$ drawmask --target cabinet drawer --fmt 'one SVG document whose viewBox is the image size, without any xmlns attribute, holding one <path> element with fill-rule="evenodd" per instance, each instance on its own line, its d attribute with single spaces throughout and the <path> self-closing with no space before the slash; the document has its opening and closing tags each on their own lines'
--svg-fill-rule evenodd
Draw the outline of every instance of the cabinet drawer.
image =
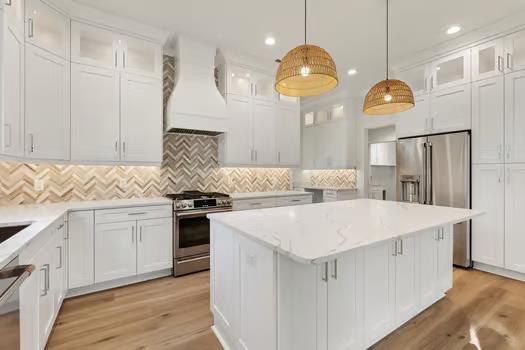
<svg viewBox="0 0 525 350">
<path fill-rule="evenodd" d="M 312 203 L 312 196 L 295 196 L 291 197 L 280 197 L 276 198 L 276 205 L 277 207 L 290 206 L 306 204 L 308 204 Z"/>
<path fill-rule="evenodd" d="M 257 209 L 274 207 L 276 205 L 275 198 L 262 198 L 258 199 L 240 200 L 235 200 L 233 203 L 233 210 L 244 210 Z"/>
<path fill-rule="evenodd" d="M 171 205 L 162 205 L 158 206 L 136 207 L 126 208 L 95 210 L 95 223 L 98 224 L 103 223 L 120 222 L 132 220 L 140 220 L 147 219 L 171 217 L 173 211 Z"/>
</svg>

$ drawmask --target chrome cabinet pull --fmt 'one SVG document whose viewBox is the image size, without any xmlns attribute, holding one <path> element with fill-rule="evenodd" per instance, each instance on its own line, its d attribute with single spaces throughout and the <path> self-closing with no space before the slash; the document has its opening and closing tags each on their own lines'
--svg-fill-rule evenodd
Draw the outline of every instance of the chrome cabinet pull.
<svg viewBox="0 0 525 350">
<path fill-rule="evenodd" d="M 32 18 L 28 18 L 28 37 L 31 38 L 34 36 L 34 25 L 33 20 Z"/>
<path fill-rule="evenodd" d="M 128 216 L 140 215 L 144 215 L 148 213 L 144 212 L 135 212 L 133 213 L 128 213 Z"/>
<path fill-rule="evenodd" d="M 57 246 L 57 249 L 59 249 L 59 266 L 57 266 L 57 269 L 59 269 L 63 268 L 63 258 L 62 256 L 63 250 L 62 246 Z"/>
<path fill-rule="evenodd" d="M 332 262 L 332 266 L 333 270 L 332 271 L 332 275 L 331 275 L 334 280 L 337 280 L 338 278 L 338 260 L 336 259 Z"/>
<path fill-rule="evenodd" d="M 123 51 L 123 67 L 125 70 L 126 66 L 126 51 Z"/>
<path fill-rule="evenodd" d="M 143 229 L 142 224 L 139 228 L 139 241 L 142 242 L 142 235 Z"/>
<path fill-rule="evenodd" d="M 397 239 L 394 243 L 393 241 L 393 249 L 392 256 L 397 256 L 398 247 L 398 243 Z"/>
<path fill-rule="evenodd" d="M 278 161 L 280 164 L 281 160 L 281 153 L 279 150 L 278 155 Z"/>
<path fill-rule="evenodd" d="M 512 55 L 509 51 L 507 54 L 507 61 L 506 65 L 508 69 L 512 69 Z"/>
<path fill-rule="evenodd" d="M 136 242 L 135 241 L 135 236 L 134 238 L 135 234 L 135 226 L 132 226 L 132 243 Z"/>
<path fill-rule="evenodd" d="M 322 275 L 322 277 L 321 277 L 324 282 L 327 282 L 328 280 L 328 262 L 323 263 L 324 265 Z"/>
<path fill-rule="evenodd" d="M 498 55 L 498 71 L 503 72 L 504 68 L 503 67 L 503 57 Z"/>
<path fill-rule="evenodd" d="M 126 155 L 126 143 L 127 142 L 123 141 L 122 146 L 124 148 L 122 148 L 124 156 Z"/>
<path fill-rule="evenodd" d="M 44 289 L 41 293 L 41 294 L 39 295 L 43 297 L 47 295 L 50 288 L 49 287 L 49 273 L 50 265 L 48 264 L 44 264 L 40 271 L 43 271 L 45 274 L 44 285 Z"/>
<path fill-rule="evenodd" d="M 114 146 L 114 150 L 117 155 L 118 153 L 118 139 L 115 139 Z"/>
<path fill-rule="evenodd" d="M 7 147 L 11 147 L 12 145 L 12 128 L 10 123 L 5 123 L 4 126 L 4 131 L 5 139 L 4 146 Z M 9 129 L 9 132 L 7 132 L 7 129 Z M 6 141 L 9 140 L 9 142 Z"/>
<path fill-rule="evenodd" d="M 256 203 L 250 203 L 251 206 L 258 206 L 263 204 L 258 202 Z"/>
<path fill-rule="evenodd" d="M 398 246 L 396 243 L 396 245 L 398 249 L 396 256 L 397 255 L 403 255 L 403 240 L 401 239 L 398 240 L 399 244 Z"/>
<path fill-rule="evenodd" d="M 34 151 L 34 135 L 33 133 L 29 133 L 30 143 L 29 147 L 30 153 L 33 153 Z"/>
<path fill-rule="evenodd" d="M 117 68 L 118 62 L 118 54 L 116 50 L 115 51 L 115 68 Z"/>
</svg>

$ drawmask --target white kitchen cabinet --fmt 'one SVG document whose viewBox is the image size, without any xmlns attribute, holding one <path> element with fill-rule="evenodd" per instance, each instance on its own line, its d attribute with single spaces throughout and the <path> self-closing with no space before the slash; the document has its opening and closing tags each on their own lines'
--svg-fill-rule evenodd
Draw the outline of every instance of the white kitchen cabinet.
<svg viewBox="0 0 525 350">
<path fill-rule="evenodd" d="M 25 49 L 25 60 L 26 64 L 25 75 L 25 123 L 26 153 L 27 158 L 62 160 L 69 160 L 70 108 L 70 63 L 62 58 L 27 43 Z"/>
<path fill-rule="evenodd" d="M 276 288 L 274 276 L 275 264 L 276 256 L 272 249 L 267 248 L 241 237 L 239 241 L 239 260 L 243 262 L 239 266 L 239 294 L 240 306 L 238 323 L 239 327 L 238 343 L 239 348 L 250 349 L 269 349 L 276 346 L 277 338 L 277 330 L 274 323 L 276 316 Z"/>
<path fill-rule="evenodd" d="M 505 65 L 504 50 L 504 43 L 503 39 L 497 39 L 474 47 L 471 52 L 472 56 L 472 81 L 476 81 L 499 76 L 503 74 Z"/>
<path fill-rule="evenodd" d="M 12 0 L 11 6 L 5 6 L 4 10 L 7 14 L 7 20 L 2 25 L 1 31 L 0 46 L 2 50 L 0 57 L 2 81 L 0 90 L 1 94 L 0 99 L 0 114 L 2 121 L 1 129 L 3 133 L 2 139 L 2 147 L 0 151 L 4 154 L 15 156 L 21 156 L 23 153 L 23 132 L 24 98 L 24 43 L 23 36 L 18 33 L 17 21 L 22 21 L 22 34 L 23 32 L 23 2 L 19 0 Z"/>
<path fill-rule="evenodd" d="M 251 110 L 252 110 L 250 98 L 232 95 L 228 95 L 227 100 L 228 126 L 228 133 L 219 136 L 219 159 L 222 164 L 251 164 L 253 159 L 252 126 Z"/>
<path fill-rule="evenodd" d="M 232 64 L 227 64 L 226 70 L 224 70 L 224 66 L 221 66 L 223 76 L 220 77 L 219 81 L 225 83 L 219 85 L 223 94 L 229 94 L 248 97 L 252 97 L 252 82 L 251 71 L 250 69 Z"/>
<path fill-rule="evenodd" d="M 522 30 L 505 37 L 505 73 L 510 73 L 516 71 L 525 69 L 525 30 Z"/>
<path fill-rule="evenodd" d="M 95 242 L 94 211 L 79 211 L 69 213 L 68 224 L 68 288 L 71 289 L 88 286 L 94 284 L 94 246 Z"/>
<path fill-rule="evenodd" d="M 423 94 L 415 96 L 415 106 L 407 111 L 400 113 L 396 115 L 396 133 L 398 137 L 416 136 L 428 133 L 430 114 L 430 95 L 426 94 Z"/>
<path fill-rule="evenodd" d="M 38 288 L 39 292 L 38 307 L 38 328 L 37 332 L 38 336 L 40 349 L 44 349 L 53 325 L 55 311 L 54 298 L 54 286 L 51 284 L 54 273 L 53 255 L 54 251 L 53 240 L 43 247 L 34 259 L 35 271 L 38 275 Z"/>
<path fill-rule="evenodd" d="M 278 94 L 278 98 L 281 104 L 285 104 L 293 106 L 299 107 L 300 103 L 300 102 L 298 97 L 288 96 L 282 94 Z"/>
<path fill-rule="evenodd" d="M 3 5 L 3 10 L 5 14 L 5 24 L 10 33 L 15 36 L 16 40 L 22 43 L 24 42 L 24 23 L 25 19 L 24 8 L 24 0 L 6 0 Z"/>
<path fill-rule="evenodd" d="M 140 274 L 172 268 L 173 264 L 173 240 L 172 217 L 164 218 L 144 220 L 137 221 L 138 233 L 137 258 L 137 273 Z"/>
<path fill-rule="evenodd" d="M 506 175 L 505 198 L 505 267 L 510 270 L 525 273 L 525 254 L 523 254 L 523 248 L 525 245 L 525 236 L 523 233 L 522 218 L 525 211 L 525 164 L 508 164 L 505 171 Z"/>
<path fill-rule="evenodd" d="M 466 49 L 439 59 L 432 63 L 431 74 L 431 91 L 446 89 L 470 83 L 471 79 L 471 62 L 470 49 Z"/>
<path fill-rule="evenodd" d="M 119 36 L 119 39 L 122 51 L 122 70 L 129 74 L 147 76 L 160 80 L 162 76 L 162 48 L 160 45 L 147 41 L 127 36 Z"/>
<path fill-rule="evenodd" d="M 118 161 L 120 157 L 120 120 L 119 116 L 120 110 L 120 88 L 119 73 L 114 70 L 73 63 L 71 67 L 71 159 L 77 161 Z M 151 128 L 150 123 L 142 123 L 141 127 L 145 130 Z M 154 140 L 160 142 L 161 137 L 157 135 L 158 140 Z M 153 142 L 145 139 L 144 141 Z"/>
<path fill-rule="evenodd" d="M 450 267 L 453 266 L 453 242 L 452 235 L 453 225 L 449 225 L 438 228 L 438 251 L 437 253 L 438 261 L 437 265 L 438 271 L 437 275 L 438 279 L 438 293 L 443 294 L 452 288 L 453 278 L 453 269 Z"/>
<path fill-rule="evenodd" d="M 42 0 L 26 0 L 26 21 L 27 25 L 26 34 L 26 41 L 36 46 L 69 61 L 70 55 L 70 19 L 50 6 Z"/>
<path fill-rule="evenodd" d="M 265 198 L 243 199 L 239 200 L 234 198 L 233 205 L 233 211 L 242 210 L 246 210 L 259 209 L 275 207 L 276 205 L 276 200 L 274 197 Z"/>
<path fill-rule="evenodd" d="M 483 211 L 485 214 L 472 220 L 472 259 L 477 262 L 499 267 L 504 267 L 505 215 L 505 177 L 503 164 L 477 164 L 472 166 L 472 209 Z"/>
<path fill-rule="evenodd" d="M 276 136 L 277 163 L 281 165 L 294 166 L 298 166 L 301 164 L 300 115 L 300 113 L 297 106 L 289 106 L 282 103 L 277 106 L 275 122 L 276 124 L 275 128 Z"/>
<path fill-rule="evenodd" d="M 370 165 L 375 166 L 396 166 L 396 142 L 384 142 L 382 143 L 376 143 L 370 144 Z"/>
<path fill-rule="evenodd" d="M 137 265 L 136 242 L 137 238 L 136 225 L 136 221 L 128 221 L 124 222 L 97 224 L 95 227 L 95 282 L 98 283 L 136 275 L 137 271 Z"/>
<path fill-rule="evenodd" d="M 395 269 L 396 307 L 396 315 L 397 323 L 403 323 L 417 314 L 420 305 L 419 292 L 419 268 L 420 264 L 418 259 L 417 244 L 417 239 L 416 235 L 409 235 L 397 240 Z"/>
<path fill-rule="evenodd" d="M 259 165 L 272 165 L 276 163 L 275 134 L 276 127 L 275 116 L 275 104 L 270 102 L 266 102 L 254 100 L 252 103 L 252 121 L 253 143 L 253 163 Z"/>
<path fill-rule="evenodd" d="M 440 296 L 438 285 L 438 246 L 440 238 L 438 233 L 438 229 L 430 229 L 420 234 L 418 241 L 419 265 L 419 277 L 420 299 L 421 306 L 425 307 L 435 302 Z"/>
<path fill-rule="evenodd" d="M 118 36 L 116 33 L 97 27 L 75 21 L 71 21 L 71 61 L 75 63 L 110 69 L 117 69 L 119 61 L 119 47 Z"/>
<path fill-rule="evenodd" d="M 462 130 L 467 130 L 471 128 L 471 84 L 467 84 L 431 92 L 431 112 L 430 129 L 434 132 L 444 132 Z"/>
<path fill-rule="evenodd" d="M 423 64 L 412 68 L 395 73 L 394 77 L 406 83 L 411 89 L 415 97 L 429 93 L 429 79 L 431 67 L 427 64 Z"/>
<path fill-rule="evenodd" d="M 505 161 L 509 163 L 514 163 L 525 162 L 525 137 L 522 136 L 525 135 L 525 99 L 522 97 L 525 96 L 525 71 L 519 71 L 505 75 L 505 138 L 506 142 L 505 153 Z"/>
<path fill-rule="evenodd" d="M 365 345 L 368 346 L 376 342 L 389 332 L 394 329 L 396 320 L 396 286 L 395 282 L 396 274 L 396 270 L 395 241 L 388 241 L 388 242 L 364 248 L 364 313 Z"/>
<path fill-rule="evenodd" d="M 162 132 L 163 128 L 162 123 L 162 83 L 160 80 L 124 73 L 121 76 L 121 93 L 120 97 L 121 105 L 121 158 L 123 161 L 142 162 L 149 162 L 162 163 Z"/>
<path fill-rule="evenodd" d="M 275 102 L 277 97 L 275 90 L 275 77 L 272 75 L 256 72 L 251 72 L 251 81 L 253 85 L 252 90 L 253 88 L 252 94 L 255 99 L 264 100 L 272 102 Z"/>
<path fill-rule="evenodd" d="M 472 83 L 472 163 L 476 164 L 489 163 L 500 163 L 504 162 L 504 136 L 505 132 L 504 125 L 505 102 L 504 91 L 504 80 L 503 76 L 499 76 Z"/>
<path fill-rule="evenodd" d="M 302 139 L 301 146 L 302 169 L 315 169 L 316 167 L 315 163 L 316 159 L 316 130 L 313 124 L 302 128 Z"/>
<path fill-rule="evenodd" d="M 65 224 L 62 223 L 56 227 L 54 243 L 51 248 L 54 248 L 53 253 L 54 265 L 52 286 L 53 284 L 54 306 L 55 313 L 58 313 L 66 294 L 67 286 L 67 267 L 66 244 L 64 235 L 65 231 Z"/>
<path fill-rule="evenodd" d="M 354 252 L 350 252 L 328 263 L 326 279 L 327 279 L 327 315 L 326 319 L 327 349 L 364 349 L 363 325 L 362 321 L 364 312 L 363 303 L 364 298 L 363 291 L 356 282 L 363 280 L 363 253 L 359 251 Z"/>
</svg>

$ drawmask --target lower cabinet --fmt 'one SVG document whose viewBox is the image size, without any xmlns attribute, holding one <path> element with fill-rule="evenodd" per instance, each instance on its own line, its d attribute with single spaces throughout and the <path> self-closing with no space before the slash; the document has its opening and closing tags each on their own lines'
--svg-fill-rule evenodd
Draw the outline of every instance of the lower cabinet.
<svg viewBox="0 0 525 350">
<path fill-rule="evenodd" d="M 284 196 L 274 197 L 255 198 L 247 199 L 233 199 L 233 211 L 244 210 L 260 209 L 267 208 L 276 207 L 293 206 L 312 203 L 312 195 L 308 193 L 309 194 L 303 195 Z"/>
<path fill-rule="evenodd" d="M 80 211 L 69 213 L 68 222 L 68 288 L 71 289 L 82 287 L 94 284 L 94 210 Z"/>
<path fill-rule="evenodd" d="M 505 206 L 505 267 L 516 272 L 525 273 L 525 255 L 522 248 L 525 246 L 525 237 L 522 226 L 521 219 L 525 210 L 525 164 L 506 164 Z"/>
<path fill-rule="evenodd" d="M 137 222 L 139 234 L 137 249 L 137 273 L 140 274 L 171 268 L 173 264 L 172 218 L 162 218 L 156 219 L 142 220 Z"/>
</svg>

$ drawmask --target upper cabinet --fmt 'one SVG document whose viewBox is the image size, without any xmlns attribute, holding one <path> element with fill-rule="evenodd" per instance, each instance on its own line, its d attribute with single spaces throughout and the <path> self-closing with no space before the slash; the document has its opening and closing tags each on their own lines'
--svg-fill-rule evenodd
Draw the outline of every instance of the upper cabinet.
<svg viewBox="0 0 525 350">
<path fill-rule="evenodd" d="M 277 107 L 276 114 L 276 140 L 277 162 L 279 165 L 294 166 L 299 166 L 301 162 L 300 133 L 300 115 L 298 108 L 281 104 Z"/>
<path fill-rule="evenodd" d="M 229 94 L 250 97 L 261 100 L 271 101 L 273 102 L 277 100 L 277 95 L 274 88 L 275 78 L 273 75 L 259 70 L 243 66 L 237 64 L 225 63 L 219 66 L 219 74 L 218 78 L 219 82 L 219 88 L 223 95 Z"/>
<path fill-rule="evenodd" d="M 505 61 L 506 59 L 505 68 L 505 72 L 508 73 L 519 70 L 525 69 L 525 30 L 523 30 L 510 35 L 505 38 Z"/>
<path fill-rule="evenodd" d="M 148 76 L 160 79 L 162 76 L 162 49 L 160 45 L 136 38 L 125 36 L 121 36 L 119 39 L 119 44 L 122 51 L 122 70 L 128 73 Z"/>
<path fill-rule="evenodd" d="M 430 83 L 431 91 L 444 89 L 470 82 L 470 48 L 444 57 L 433 62 L 431 70 Z"/>
<path fill-rule="evenodd" d="M 425 65 L 420 65 L 413 68 L 402 71 L 395 74 L 395 78 L 403 81 L 408 84 L 412 91 L 415 96 L 419 96 L 425 94 L 429 92 L 429 79 L 431 67 L 427 64 L 423 64 Z"/>
<path fill-rule="evenodd" d="M 105 68 L 117 68 L 119 60 L 118 54 L 119 54 L 118 36 L 113 32 L 104 29 L 74 21 L 71 22 L 71 61 L 77 63 Z"/>
<path fill-rule="evenodd" d="M 6 0 L 4 4 L 5 20 L 5 24 L 7 29 L 21 42 L 23 42 L 24 34 L 24 0 Z"/>
<path fill-rule="evenodd" d="M 48 51 L 56 55 L 69 60 L 70 54 L 70 19 L 45 3 L 41 0 L 26 0 L 26 21 L 27 25 L 26 32 L 26 41 L 38 47 Z"/>
<path fill-rule="evenodd" d="M 505 139 L 506 143 L 505 152 L 505 161 L 509 163 L 521 163 L 525 162 L 525 106 L 524 102 L 525 90 L 525 71 L 519 71 L 506 75 L 505 80 Z"/>
<path fill-rule="evenodd" d="M 477 46 L 472 49 L 472 81 L 476 81 L 489 78 L 500 75 L 504 72 L 505 65 L 504 50 L 504 44 L 503 39 L 497 39 Z"/>
</svg>

